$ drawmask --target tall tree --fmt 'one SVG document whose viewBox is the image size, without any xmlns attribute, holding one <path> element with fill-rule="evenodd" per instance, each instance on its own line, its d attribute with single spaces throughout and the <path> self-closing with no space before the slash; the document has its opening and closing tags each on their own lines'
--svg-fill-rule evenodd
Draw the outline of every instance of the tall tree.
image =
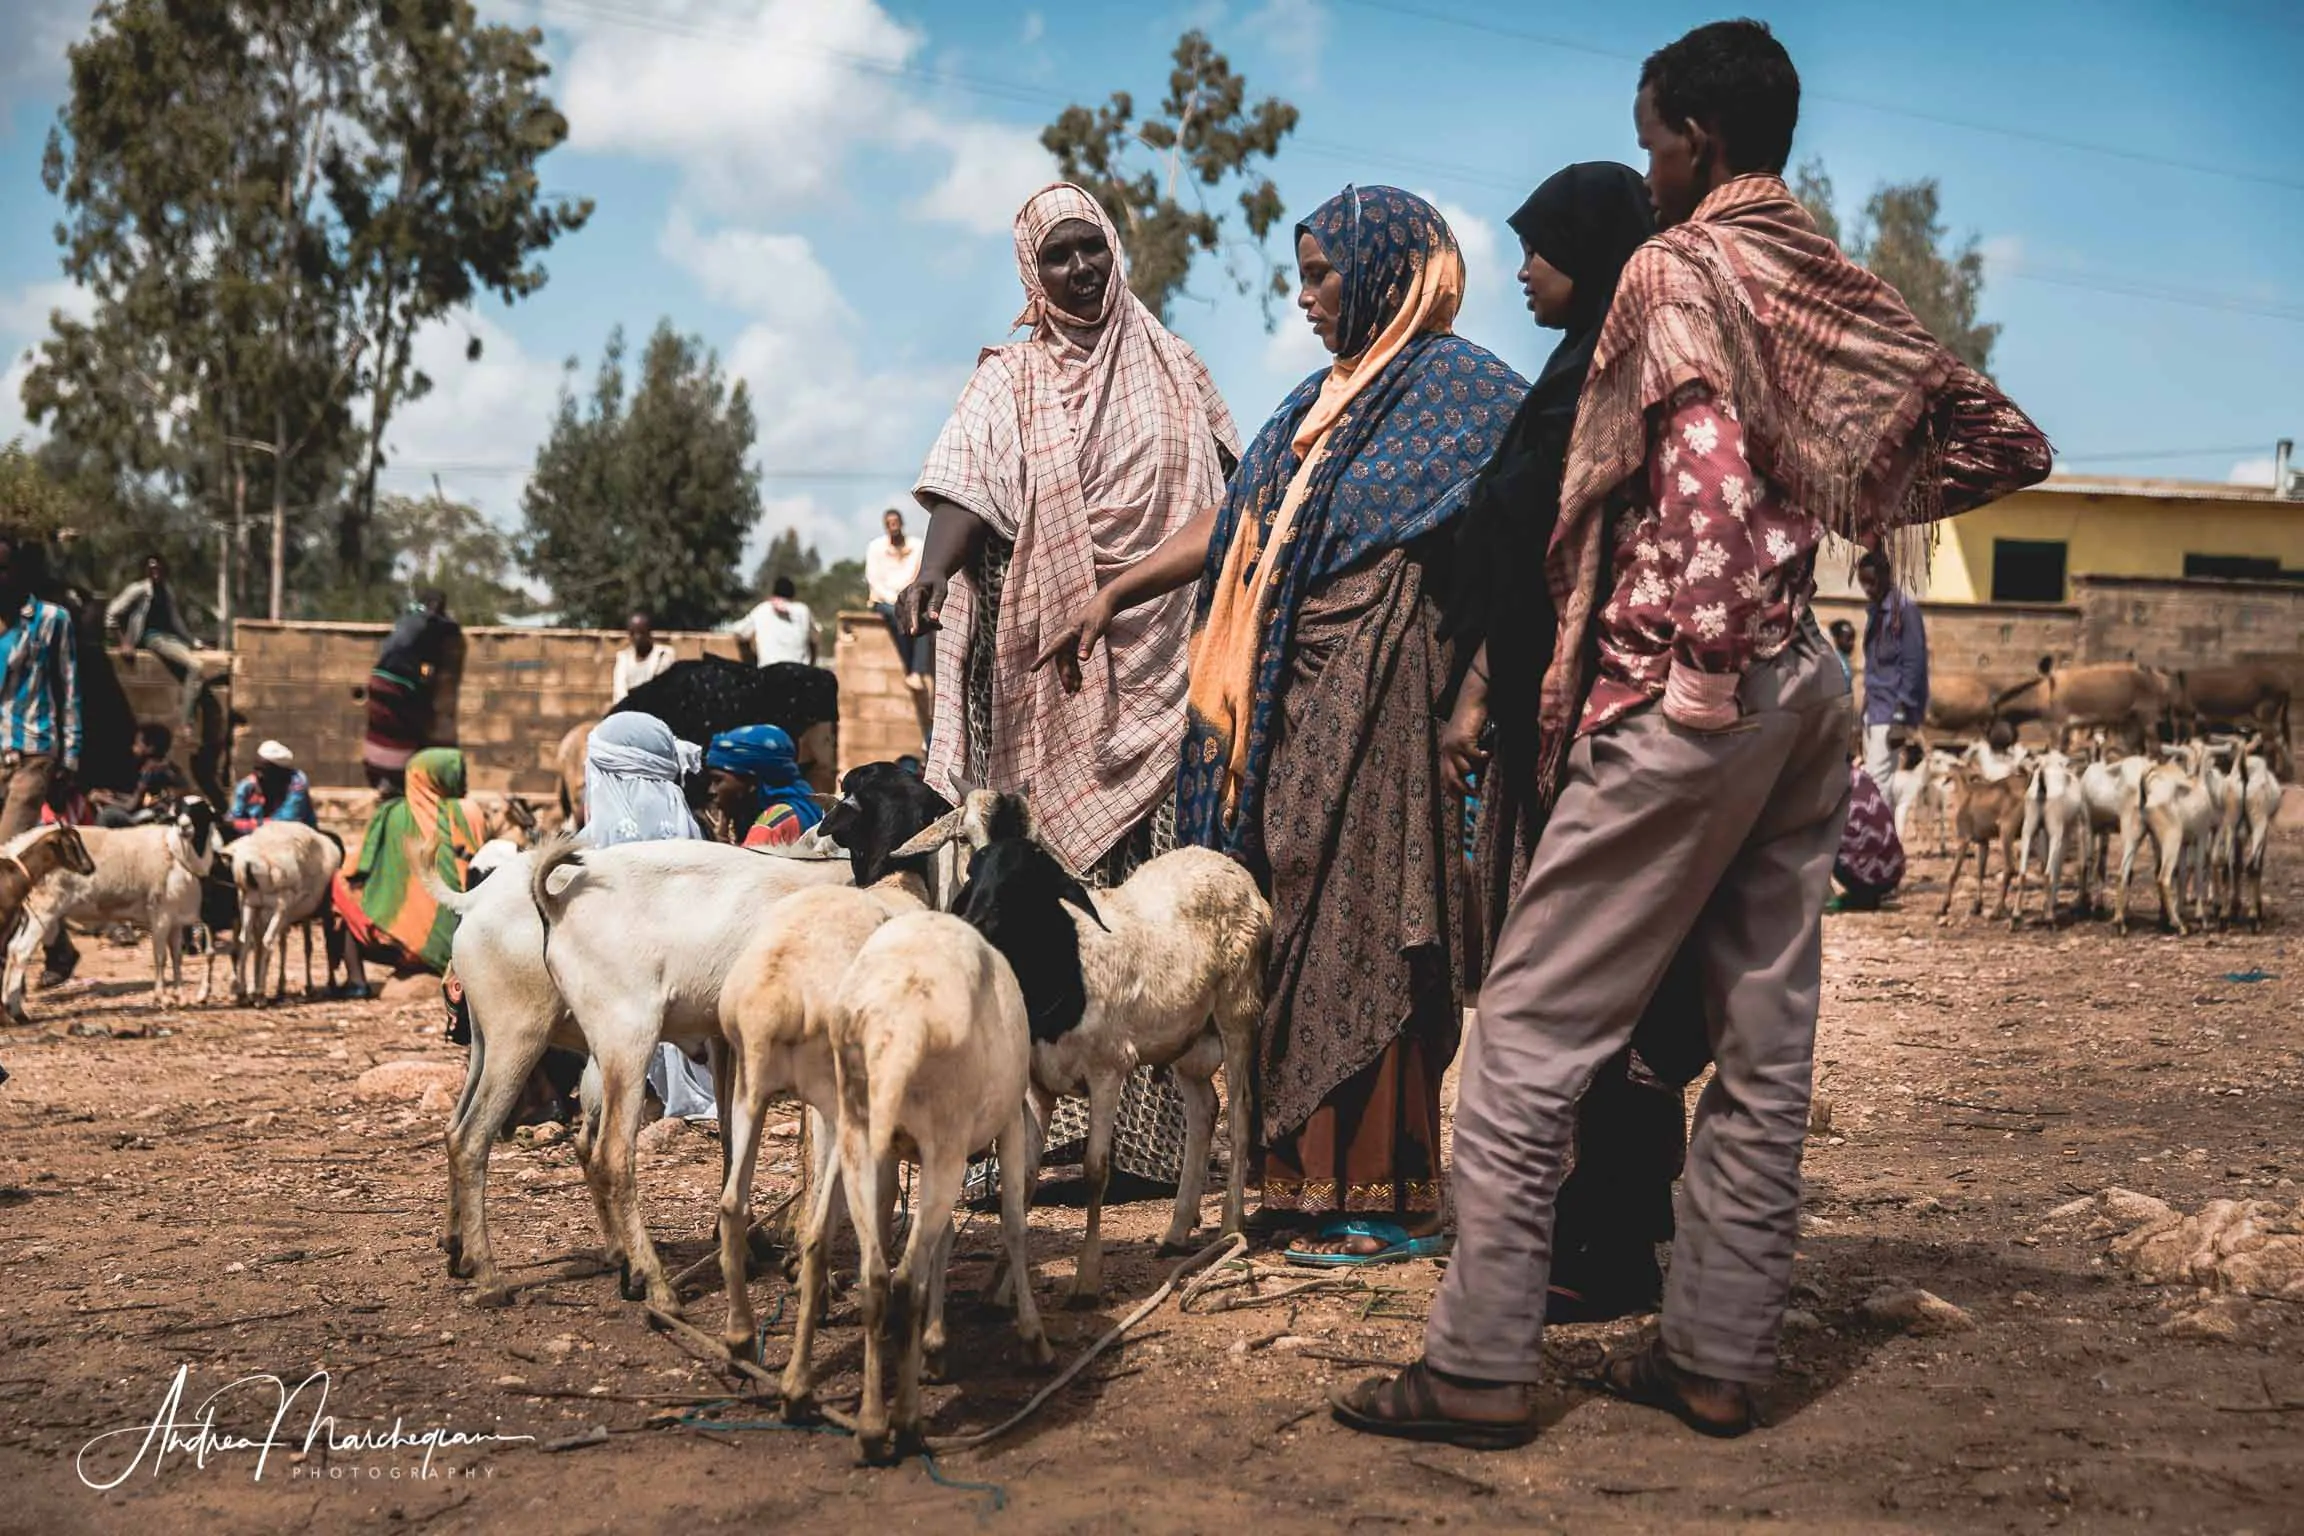
<svg viewBox="0 0 2304 1536">
<path fill-rule="evenodd" d="M 51 420 L 83 450 L 110 453 L 124 472 L 157 475 L 231 525 L 231 566 L 245 559 L 249 495 L 270 507 L 272 607 L 282 604 L 296 510 L 334 510 L 337 565 L 360 569 L 374 473 L 393 412 L 430 386 L 410 360 L 414 331 L 484 290 L 515 300 L 543 282 L 534 257 L 586 218 L 590 205 L 542 195 L 535 166 L 567 131 L 541 89 L 540 34 L 480 24 L 468 0 L 103 0 L 89 36 L 71 50 L 71 91 L 49 140 L 43 179 L 64 204 L 62 267 L 96 299 L 88 322 L 59 317 L 24 390 L 34 420 Z M 352 467 L 363 469 L 356 494 L 343 494 Z"/>
<path fill-rule="evenodd" d="M 648 610 L 663 628 L 705 628 L 728 617 L 745 593 L 739 566 L 744 541 L 761 514 L 758 473 L 748 462 L 756 428 L 745 385 L 728 381 L 699 338 L 680 336 L 665 319 L 651 337 L 641 361 L 639 385 L 627 395 L 622 332 L 612 333 L 587 403 L 564 386 L 557 416 L 523 496 L 522 558 L 529 571 L 549 585 L 565 622 L 618 628 L 635 608 Z"/>
<path fill-rule="evenodd" d="M 1978 238 L 1973 234 L 1954 244 L 1940 217 L 1939 183 L 1932 177 L 1911 182 L 1878 186 L 1868 200 L 1851 238 L 1841 242 L 1849 255 L 1895 287 L 1925 328 L 1962 360 L 1988 375 L 1991 354 L 2001 327 L 1978 319 L 1985 274 Z M 1820 160 L 1812 159 L 1797 169 L 1794 190 L 1829 237 L 1841 241 L 1842 227 L 1834 209 L 1833 186 Z"/>
<path fill-rule="evenodd" d="M 1299 121 L 1298 108 L 1273 96 L 1249 106 L 1247 83 L 1199 30 L 1185 32 L 1174 51 L 1168 91 L 1157 116 L 1138 121 L 1132 95 L 1116 91 L 1102 107 L 1068 106 L 1040 139 L 1057 160 L 1062 176 L 1095 194 L 1124 235 L 1132 290 L 1163 319 L 1199 256 L 1224 248 L 1229 213 L 1211 208 L 1211 193 L 1236 182 L 1238 211 L 1251 239 L 1231 242 L 1226 273 L 1243 294 L 1262 287 L 1268 328 L 1272 322 L 1272 300 L 1290 288 L 1289 265 L 1273 263 L 1264 241 L 1284 213 L 1277 186 L 1256 164 L 1273 158 Z"/>
</svg>

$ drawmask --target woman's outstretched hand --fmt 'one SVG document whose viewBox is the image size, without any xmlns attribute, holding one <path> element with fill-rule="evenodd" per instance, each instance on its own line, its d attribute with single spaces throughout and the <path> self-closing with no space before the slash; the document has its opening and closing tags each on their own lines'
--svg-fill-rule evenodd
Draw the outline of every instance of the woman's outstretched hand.
<svg viewBox="0 0 2304 1536">
<path fill-rule="evenodd" d="M 1038 670 L 1054 663 L 1066 692 L 1077 693 L 1081 685 L 1081 664 L 1090 658 L 1112 622 L 1114 612 L 1107 589 L 1086 603 L 1057 633 L 1035 660 L 1033 669 Z"/>
</svg>

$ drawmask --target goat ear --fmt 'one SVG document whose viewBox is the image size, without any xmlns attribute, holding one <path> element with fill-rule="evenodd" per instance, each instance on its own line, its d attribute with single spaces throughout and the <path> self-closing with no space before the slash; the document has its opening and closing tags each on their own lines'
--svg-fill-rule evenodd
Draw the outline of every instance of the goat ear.
<svg viewBox="0 0 2304 1536">
<path fill-rule="evenodd" d="M 962 834 L 965 809 L 954 811 L 938 819 L 895 850 L 891 857 L 901 859 L 918 857 L 933 853 L 957 839 Z"/>
<path fill-rule="evenodd" d="M 1066 875 L 1059 890 L 1060 899 L 1071 904 L 1084 913 L 1103 930 L 1109 932 L 1108 926 L 1102 918 L 1086 888 L 1076 879 Z"/>
</svg>

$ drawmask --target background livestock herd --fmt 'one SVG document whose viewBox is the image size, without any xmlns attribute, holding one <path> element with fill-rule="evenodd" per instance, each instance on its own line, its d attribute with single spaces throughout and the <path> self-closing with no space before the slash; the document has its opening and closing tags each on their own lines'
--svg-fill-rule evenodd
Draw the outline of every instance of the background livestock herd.
<svg viewBox="0 0 2304 1536">
<path fill-rule="evenodd" d="M 1948 922 L 1969 857 L 1977 864 L 1970 915 L 1981 915 L 1993 852 L 2001 858 L 1994 917 L 2022 923 L 2037 858 L 2047 924 L 2059 923 L 2067 867 L 2075 874 L 2072 915 L 2084 917 L 2109 912 L 2119 933 L 2127 933 L 2129 888 L 2147 851 L 2162 924 L 2181 935 L 2205 925 L 2264 921 L 2263 880 L 2284 781 L 2294 776 L 2289 685 L 2275 666 L 2243 665 L 2169 671 L 2126 662 L 2062 668 L 2044 657 L 2035 675 L 2015 681 L 1977 673 L 1938 674 L 1931 682 L 1924 743 L 1908 744 L 1887 791 L 1905 848 L 1954 854 L 1940 915 Z M 2115 881 L 2109 858 L 2116 845 L 2120 856 Z"/>
</svg>

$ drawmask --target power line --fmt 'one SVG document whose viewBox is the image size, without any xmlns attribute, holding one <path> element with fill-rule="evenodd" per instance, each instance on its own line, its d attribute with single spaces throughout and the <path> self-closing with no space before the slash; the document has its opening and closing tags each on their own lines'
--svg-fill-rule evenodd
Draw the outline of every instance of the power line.
<svg viewBox="0 0 2304 1536">
<path fill-rule="evenodd" d="M 2011 265 L 2001 275 L 2068 288 L 2291 321 L 2304 321 L 2304 308 L 2204 290 L 2188 290 Z M 781 46 L 885 78 L 919 81 L 1036 106 L 1073 104 L 1065 93 L 910 63 L 894 63 L 856 52 L 810 43 L 784 42 Z M 1315 158 L 1363 166 L 1389 166 L 1412 174 L 1514 192 L 1524 190 L 1525 182 L 1459 163 L 1411 156 L 1293 135 L 1286 147 Z M 598 0 L 544 0 L 544 9 L 631 29 L 710 41 L 746 41 L 758 36 L 750 30 L 637 12 Z M 1639 57 L 1569 39 L 1441 12 L 1399 0 L 1341 0 L 1346 3 L 1593 56 L 1637 62 Z M 2003 133 L 2131 159 L 2155 159 L 2140 153 L 1924 114 L 1848 99 L 1849 104 L 1990 133 Z M 2160 163 L 2191 170 L 2263 180 L 2211 166 L 2162 159 Z M 2270 184 L 2304 189 L 2304 183 L 2273 180 Z"/>
<path fill-rule="evenodd" d="M 1834 92 L 1811 89 L 1803 85 L 1804 96 L 1879 114 L 2183 171 L 2304 192 L 2304 180 L 2222 166 L 2056 134 L 1934 113 Z M 1344 4 L 1591 56 L 1638 64 L 1644 56 L 1491 21 L 1450 13 L 1400 0 L 1338 0 Z"/>
</svg>

